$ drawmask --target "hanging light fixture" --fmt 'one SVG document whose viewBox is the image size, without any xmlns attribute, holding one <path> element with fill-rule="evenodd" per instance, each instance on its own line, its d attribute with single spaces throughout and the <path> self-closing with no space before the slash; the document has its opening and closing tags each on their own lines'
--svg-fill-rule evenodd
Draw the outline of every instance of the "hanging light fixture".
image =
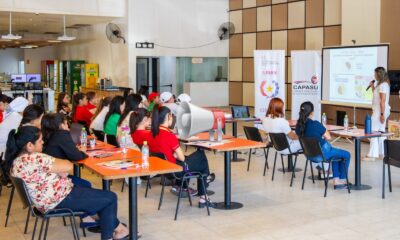
<svg viewBox="0 0 400 240">
<path fill-rule="evenodd" d="M 9 16 L 9 33 L 7 35 L 3 35 L 2 34 L 1 39 L 10 40 L 17 40 L 22 38 L 22 36 L 12 34 L 12 14 L 10 11 Z"/>
<path fill-rule="evenodd" d="M 63 35 L 58 37 L 57 40 L 60 41 L 71 41 L 76 39 L 76 37 L 70 36 L 69 37 L 66 33 L 66 27 L 65 14 L 63 17 L 63 27 L 64 33 Z"/>
</svg>

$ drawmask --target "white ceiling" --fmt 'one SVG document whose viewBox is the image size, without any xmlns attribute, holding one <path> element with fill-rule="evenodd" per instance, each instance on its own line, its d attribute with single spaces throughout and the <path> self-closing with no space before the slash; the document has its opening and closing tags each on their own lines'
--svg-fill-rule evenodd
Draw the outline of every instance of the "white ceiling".
<svg viewBox="0 0 400 240">
<path fill-rule="evenodd" d="M 53 40 L 63 34 L 63 15 L 51 14 L 42 14 L 12 12 L 12 33 L 24 36 L 21 40 L 4 42 L 0 38 L 0 48 L 13 48 L 28 45 L 46 46 L 55 44 L 57 43 L 49 43 L 48 40 Z M 113 20 L 116 18 L 110 17 L 90 16 L 72 15 L 66 15 L 67 35 L 74 35 L 71 31 L 71 29 L 80 29 L 78 28 L 101 23 L 105 23 Z M 0 11 L 0 35 L 8 34 L 9 30 L 9 12 Z"/>
</svg>

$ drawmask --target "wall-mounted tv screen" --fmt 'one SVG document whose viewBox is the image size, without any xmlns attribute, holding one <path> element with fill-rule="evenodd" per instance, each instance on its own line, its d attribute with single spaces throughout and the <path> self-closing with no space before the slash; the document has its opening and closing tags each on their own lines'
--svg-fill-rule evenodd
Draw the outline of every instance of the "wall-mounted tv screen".
<svg viewBox="0 0 400 240">
<path fill-rule="evenodd" d="M 15 74 L 11 75 L 11 82 L 14 83 L 25 83 L 26 81 L 26 75 L 24 74 Z"/>
<path fill-rule="evenodd" d="M 26 77 L 26 82 L 31 83 L 40 83 L 41 81 L 41 75 L 39 74 L 27 74 Z"/>
</svg>

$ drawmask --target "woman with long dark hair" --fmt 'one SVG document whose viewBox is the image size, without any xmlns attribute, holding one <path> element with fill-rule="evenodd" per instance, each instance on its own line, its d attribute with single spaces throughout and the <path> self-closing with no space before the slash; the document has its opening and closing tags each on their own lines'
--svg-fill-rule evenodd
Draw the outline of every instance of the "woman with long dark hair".
<svg viewBox="0 0 400 240">
<path fill-rule="evenodd" d="M 130 121 L 130 117 L 133 112 L 137 111 L 142 100 L 141 96 L 137 94 L 129 94 L 125 99 L 125 108 L 118 122 L 117 131 L 117 140 L 121 139 L 121 137 L 126 136 L 126 147 L 131 148 L 136 148 L 136 146 L 132 141 L 131 137 L 127 137 L 131 132 L 129 121 Z"/>
<path fill-rule="evenodd" d="M 21 121 L 20 126 L 32 126 L 36 127 L 40 129 L 41 127 L 41 121 L 43 117 L 45 112 L 43 108 L 40 105 L 32 104 L 26 107 L 23 112 Z"/>
<path fill-rule="evenodd" d="M 131 135 L 133 143 L 137 145 L 140 149 L 143 144 L 144 141 L 150 142 L 149 141 L 151 138 L 151 133 L 148 129 L 151 125 L 151 114 L 147 109 L 141 108 L 134 112 L 130 115 L 130 119 L 129 126 L 130 124 Z"/>
<path fill-rule="evenodd" d="M 370 85 L 373 93 L 372 106 L 371 129 L 374 133 L 379 131 L 384 132 L 386 131 L 386 123 L 389 116 L 391 108 L 389 104 L 390 92 L 390 83 L 389 79 L 388 74 L 385 68 L 381 67 L 377 67 L 374 72 L 376 81 L 371 81 Z M 367 156 L 363 158 L 363 160 L 372 161 L 376 160 L 379 156 L 384 154 L 384 140 L 387 138 L 382 137 L 378 138 L 370 138 L 370 147 Z"/>
<path fill-rule="evenodd" d="M 55 158 L 43 153 L 42 152 L 43 145 L 42 134 L 38 128 L 31 126 L 26 126 L 18 128 L 18 131 L 12 130 L 8 136 L 7 147 L 5 158 L 5 162 L 6 170 L 14 177 L 21 178 L 26 185 L 34 207 L 44 213 L 51 209 L 63 208 L 67 208 L 73 211 L 81 211 L 89 213 L 97 213 L 100 217 L 99 221 L 101 230 L 101 239 L 118 239 L 125 238 L 129 233 L 128 229 L 117 220 L 117 197 L 114 192 L 100 190 L 78 186 L 73 184 L 71 180 L 67 176 L 74 166 L 71 162 Z"/>
<path fill-rule="evenodd" d="M 99 103 L 99 107 L 97 108 L 96 112 L 93 117 L 93 119 L 91 123 L 90 128 L 94 130 L 103 132 L 104 128 L 104 120 L 109 110 L 109 106 L 112 99 L 111 97 L 105 97 L 101 99 Z"/>
<path fill-rule="evenodd" d="M 88 101 L 87 106 L 86 106 L 91 113 L 95 114 L 98 102 L 98 98 L 97 97 L 96 92 L 92 91 L 90 91 L 86 93 L 86 96 Z"/>
<path fill-rule="evenodd" d="M 71 110 L 69 106 L 70 102 L 70 96 L 65 92 L 63 92 L 58 95 L 57 104 L 57 112 L 60 113 L 61 113 L 67 116 L 70 116 L 71 112 Z"/>
<path fill-rule="evenodd" d="M 211 202 L 206 193 L 207 185 L 207 176 L 210 175 L 209 169 L 208 160 L 203 150 L 198 150 L 187 157 L 184 155 L 176 136 L 169 128 L 173 122 L 173 117 L 169 108 L 163 106 L 155 105 L 152 112 L 151 133 L 152 137 L 148 144 L 151 152 L 163 153 L 169 162 L 175 163 L 183 167 L 187 171 L 199 172 L 203 174 L 205 187 L 200 179 L 198 179 L 197 186 L 197 192 L 200 197 L 198 207 L 203 208 L 208 204 L 209 207 L 215 207 L 215 203 Z M 181 184 L 181 180 L 176 180 L 176 186 L 172 187 L 174 191 L 178 192 Z M 188 187 L 184 182 L 184 190 L 189 192 L 187 193 L 193 195 L 197 193 L 188 191 Z"/>
<path fill-rule="evenodd" d="M 112 100 L 109 107 L 109 110 L 104 120 L 104 133 L 108 135 L 111 135 L 116 136 L 117 130 L 117 126 L 120 119 L 122 113 L 123 113 L 125 106 L 125 101 L 123 97 L 121 96 L 115 96 Z"/>
<path fill-rule="evenodd" d="M 88 110 L 86 106 L 87 106 L 88 102 L 86 95 L 84 93 L 78 92 L 80 93 L 76 93 L 73 97 L 73 101 L 72 118 L 73 122 L 78 123 L 84 124 L 84 126 L 88 128 L 90 126 L 92 117 L 93 117 L 93 113 Z"/>
<path fill-rule="evenodd" d="M 331 136 L 329 132 L 319 121 L 313 120 L 314 112 L 314 105 L 308 101 L 301 104 L 300 108 L 299 117 L 296 127 L 296 134 L 300 137 L 313 137 L 318 139 L 323 153 L 327 160 L 334 158 L 344 158 L 346 163 L 340 162 L 332 162 L 332 167 L 334 187 L 336 189 L 342 189 L 347 188 L 346 179 L 346 173 L 348 170 L 351 155 L 348 151 L 333 147 L 329 142 Z M 311 159 L 315 162 L 321 162 L 323 158 Z M 343 166 L 344 168 L 346 172 L 343 171 Z"/>
</svg>

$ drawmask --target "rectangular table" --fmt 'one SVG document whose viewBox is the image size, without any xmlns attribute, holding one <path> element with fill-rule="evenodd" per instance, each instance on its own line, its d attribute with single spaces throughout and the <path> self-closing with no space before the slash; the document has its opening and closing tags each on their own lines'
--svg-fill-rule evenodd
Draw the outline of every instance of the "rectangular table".
<svg viewBox="0 0 400 240">
<path fill-rule="evenodd" d="M 187 138 L 182 138 L 178 136 L 177 136 L 179 140 L 180 141 L 184 143 L 194 142 L 203 141 L 209 141 L 209 132 L 204 132 L 197 134 L 194 136 Z M 222 136 L 224 140 L 234 138 L 231 136 L 223 134 L 225 135 Z M 216 140 L 216 138 L 217 134 L 215 132 L 214 136 Z"/>
<path fill-rule="evenodd" d="M 159 158 L 155 157 L 149 157 L 149 169 L 135 168 L 131 167 L 126 169 L 111 169 L 98 164 L 100 163 L 115 160 L 124 160 L 131 161 L 137 164 L 141 164 L 141 154 L 138 150 L 128 149 L 126 154 L 119 152 L 114 152 L 112 156 L 104 158 L 89 157 L 86 159 L 79 162 L 102 178 L 103 184 L 103 190 L 110 190 L 110 186 L 109 181 L 115 179 L 129 178 L 129 231 L 130 239 L 134 240 L 138 239 L 137 232 L 138 234 L 138 224 L 137 217 L 138 219 L 137 204 L 137 177 L 160 174 L 164 174 L 182 171 L 182 167 Z"/>
<path fill-rule="evenodd" d="M 238 202 L 232 202 L 231 199 L 231 157 L 230 152 L 232 151 L 253 149 L 254 148 L 263 148 L 266 146 L 265 143 L 256 142 L 245 139 L 235 138 L 231 138 L 229 139 L 223 140 L 223 143 L 218 145 L 214 142 L 191 142 L 189 145 L 208 150 L 213 150 L 217 152 L 224 152 L 224 202 L 217 203 L 217 209 L 227 210 L 236 209 L 243 207 L 243 204 Z"/>
<path fill-rule="evenodd" d="M 390 136 L 391 134 L 390 133 L 386 133 L 376 132 L 370 134 L 366 134 L 364 133 L 364 129 L 352 129 L 347 131 L 345 130 L 330 131 L 331 135 L 341 137 L 347 138 L 351 138 L 354 140 L 355 150 L 355 181 L 353 186 L 352 187 L 353 190 L 368 190 L 372 188 L 371 186 L 362 184 L 361 181 L 361 155 L 360 157 L 361 151 L 361 140 L 364 139 Z"/>
</svg>

